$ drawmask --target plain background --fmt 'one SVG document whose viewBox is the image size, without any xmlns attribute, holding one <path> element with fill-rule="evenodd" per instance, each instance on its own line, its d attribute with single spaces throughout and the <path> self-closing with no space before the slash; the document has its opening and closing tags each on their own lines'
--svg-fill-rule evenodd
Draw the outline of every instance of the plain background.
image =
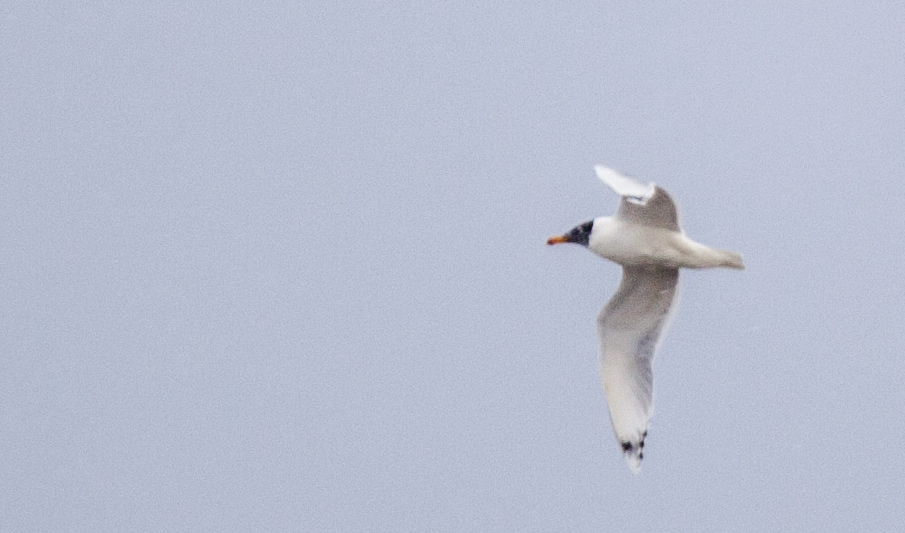
<svg viewBox="0 0 905 533">
<path fill-rule="evenodd" d="M 905 214 L 905 4 L 898 2 L 473 2 L 469 3 L 277 2 L 9 2 L 0 8 L 0 532 L 67 531 L 898 531 L 905 520 L 905 333 Z M 681 206 L 685 231 L 699 242 L 743 252 L 748 270 L 686 272 L 678 315 L 655 361 L 656 407 L 640 476 L 629 473 L 610 428 L 597 370 L 595 314 L 618 285 L 620 270 L 578 247 L 547 248 L 544 239 L 614 209 L 618 199 L 592 173 L 599 162 L 666 187 Z"/>
</svg>

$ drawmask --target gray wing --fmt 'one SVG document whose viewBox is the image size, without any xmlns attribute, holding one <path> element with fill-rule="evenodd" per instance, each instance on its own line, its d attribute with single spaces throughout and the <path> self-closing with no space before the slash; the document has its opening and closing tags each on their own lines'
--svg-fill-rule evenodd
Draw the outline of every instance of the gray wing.
<svg viewBox="0 0 905 533">
<path fill-rule="evenodd" d="M 680 231 L 679 219 L 677 209 L 673 201 L 666 191 L 652 184 L 641 182 L 633 178 L 623 175 L 612 169 L 598 165 L 594 169 L 599 178 L 622 197 L 616 215 L 619 218 L 639 224 L 661 228 L 673 231 Z"/>
<path fill-rule="evenodd" d="M 643 447 L 652 411 L 653 378 L 651 360 L 668 325 L 678 294 L 678 270 L 663 268 L 624 267 L 622 280 L 616 293 L 598 314 L 597 325 L 600 350 L 601 377 L 614 431 L 630 467 L 637 473 L 643 456 Z"/>
</svg>

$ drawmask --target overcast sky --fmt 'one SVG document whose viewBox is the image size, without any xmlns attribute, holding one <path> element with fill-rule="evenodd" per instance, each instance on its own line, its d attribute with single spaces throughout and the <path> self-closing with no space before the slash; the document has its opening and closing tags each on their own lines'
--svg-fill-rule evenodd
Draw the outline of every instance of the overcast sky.
<svg viewBox="0 0 905 533">
<path fill-rule="evenodd" d="M 52 3 L 11 0 L 0 9 L 0 532 L 239 531 L 898 531 L 905 519 L 905 308 L 905 4 L 898 2 L 539 2 L 405 3 L 339 2 Z M 658 183 L 677 200 L 686 232 L 699 242 L 744 253 L 747 269 L 684 272 L 680 308 L 654 363 L 656 407 L 640 476 L 631 475 L 612 433 L 598 373 L 595 316 L 619 283 L 620 269 L 577 246 L 545 247 L 544 239 L 614 209 L 618 198 L 593 176 L 597 162 Z"/>
</svg>

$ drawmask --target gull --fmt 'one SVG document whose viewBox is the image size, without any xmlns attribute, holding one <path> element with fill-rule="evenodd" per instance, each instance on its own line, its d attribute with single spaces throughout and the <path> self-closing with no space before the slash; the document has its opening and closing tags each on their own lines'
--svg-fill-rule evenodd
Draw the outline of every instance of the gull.
<svg viewBox="0 0 905 533">
<path fill-rule="evenodd" d="M 609 410 L 611 424 L 630 469 L 637 474 L 640 470 L 644 444 L 652 411 L 653 376 L 651 362 L 668 326 L 678 299 L 679 268 L 724 268 L 745 269 L 739 253 L 709 247 L 691 240 L 681 229 L 676 205 L 666 191 L 652 183 L 645 183 L 598 164 L 595 168 L 597 176 L 621 197 L 616 214 L 611 217 L 599 217 L 579 225 L 562 235 L 551 237 L 546 244 L 573 243 L 580 244 L 596 254 L 622 266 L 623 275 L 616 293 L 599 312 L 597 322 L 601 379 Z"/>
</svg>

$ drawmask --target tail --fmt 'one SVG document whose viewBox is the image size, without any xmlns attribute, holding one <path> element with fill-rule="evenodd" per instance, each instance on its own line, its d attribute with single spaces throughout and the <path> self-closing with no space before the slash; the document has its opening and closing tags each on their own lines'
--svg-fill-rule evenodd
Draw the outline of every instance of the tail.
<svg viewBox="0 0 905 533">
<path fill-rule="evenodd" d="M 721 255 L 721 262 L 718 266 L 722 267 L 731 268 L 740 270 L 744 270 L 745 266 L 744 267 L 743 259 L 740 253 L 726 250 L 717 250 Z"/>
</svg>

